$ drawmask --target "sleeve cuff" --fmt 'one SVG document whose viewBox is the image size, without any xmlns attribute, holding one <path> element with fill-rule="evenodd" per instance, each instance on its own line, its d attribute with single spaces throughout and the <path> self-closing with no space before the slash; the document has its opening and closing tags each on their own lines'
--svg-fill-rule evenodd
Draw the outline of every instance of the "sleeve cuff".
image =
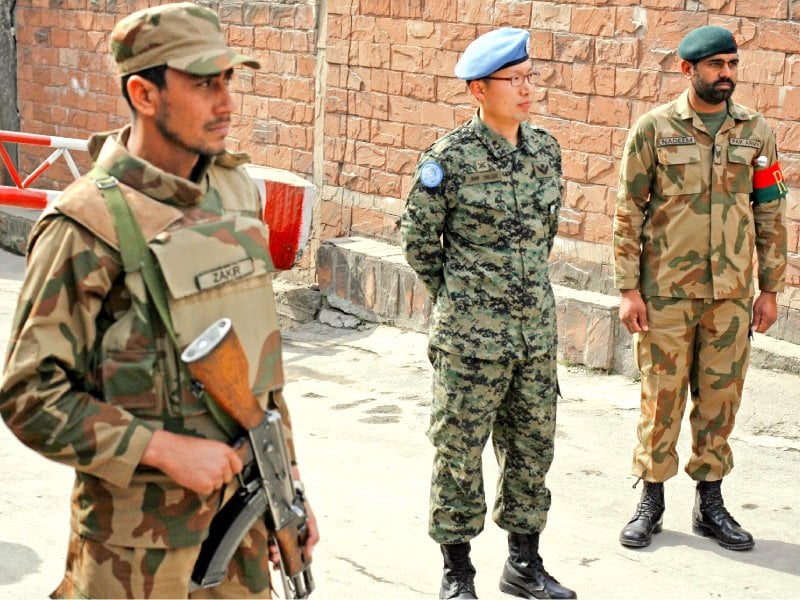
<svg viewBox="0 0 800 600">
<path fill-rule="evenodd" d="M 626 277 L 624 278 L 618 278 L 615 280 L 616 288 L 619 290 L 631 290 L 638 289 L 638 278 L 634 277 Z"/>
<path fill-rule="evenodd" d="M 141 420 L 135 419 L 131 424 L 132 431 L 122 454 L 109 461 L 94 473 L 95 475 L 119 487 L 128 487 L 135 471 L 139 465 L 143 454 L 153 435 L 154 431 Z"/>
</svg>

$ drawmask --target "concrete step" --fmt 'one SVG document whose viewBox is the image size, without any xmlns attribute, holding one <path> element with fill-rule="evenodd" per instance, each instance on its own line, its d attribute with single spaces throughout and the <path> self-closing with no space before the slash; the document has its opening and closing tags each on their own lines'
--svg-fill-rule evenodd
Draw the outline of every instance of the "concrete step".
<svg viewBox="0 0 800 600">
<path fill-rule="evenodd" d="M 323 240 L 317 256 L 318 286 L 327 306 L 370 322 L 383 323 L 423 332 L 427 330 L 431 306 L 426 289 L 405 260 L 399 247 L 382 242 L 359 237 Z M 636 377 L 637 373 L 632 357 L 631 336 L 618 320 L 619 297 L 600 293 L 553 285 L 558 321 L 558 357 L 563 363 L 583 365 L 590 368 Z M 793 373 L 800 373 L 800 346 L 756 333 L 750 365 Z"/>
</svg>

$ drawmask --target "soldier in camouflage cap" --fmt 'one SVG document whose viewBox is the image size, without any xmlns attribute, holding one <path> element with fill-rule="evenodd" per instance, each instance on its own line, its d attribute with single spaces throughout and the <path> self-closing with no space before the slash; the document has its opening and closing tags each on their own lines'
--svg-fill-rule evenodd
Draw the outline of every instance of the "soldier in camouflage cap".
<svg viewBox="0 0 800 600">
<path fill-rule="evenodd" d="M 642 497 L 633 517 L 620 533 L 620 542 L 627 547 L 645 547 L 661 529 L 665 505 L 663 482 L 677 474 L 678 458 L 676 446 L 687 397 L 691 391 L 692 449 L 684 470 L 696 483 L 696 499 L 692 519 L 696 533 L 716 538 L 720 546 L 737 551 L 754 547 L 754 540 L 725 509 L 720 484 L 734 466 L 729 440 L 740 400 L 749 357 L 751 331 L 764 333 L 777 318 L 776 292 L 783 290 L 787 256 L 787 239 L 784 221 L 786 188 L 779 164 L 774 136 L 763 116 L 730 100 L 736 84 L 739 61 L 735 37 L 722 27 L 706 26 L 688 33 L 678 48 L 681 70 L 689 85 L 679 98 L 642 116 L 629 133 L 622 159 L 614 227 L 616 282 L 621 294 L 620 319 L 634 336 L 634 354 L 641 373 L 641 411 L 632 474 L 644 481 Z M 754 249 L 757 253 L 759 295 L 754 301 Z"/>
<path fill-rule="evenodd" d="M 268 538 L 263 519 L 246 534 L 218 588 L 190 591 L 190 575 L 213 516 L 238 485 L 236 475 L 243 467 L 228 438 L 180 366 L 179 351 L 219 317 L 231 317 L 248 358 L 251 389 L 262 405 L 281 412 L 288 427 L 291 423 L 283 397 L 280 336 L 271 282 L 273 267 L 256 187 L 242 167 L 248 157 L 224 151 L 234 106 L 229 86 L 235 64 L 257 67 L 259 63 L 226 47 L 216 14 L 195 4 L 181 3 L 146 9 L 121 20 L 110 37 L 133 118 L 130 126 L 89 139 L 95 169 L 68 187 L 40 218 L 30 235 L 27 271 L 15 317 L 0 397 L 0 413 L 12 432 L 27 446 L 76 470 L 66 574 L 53 598 L 262 598 L 270 595 Z M 145 278 L 139 251 L 152 254 L 158 295 Z M 313 515 L 309 512 L 308 556 L 319 537 Z M 161 319 L 154 296 L 165 298 L 169 317 Z M 112 211 L 114 193 L 129 215 Z M 287 433 L 292 461 L 295 455 L 289 429 Z"/>
<path fill-rule="evenodd" d="M 500 580 L 501 591 L 528 598 L 576 598 L 575 594 L 547 573 L 538 554 L 539 536 L 544 527 L 551 499 L 544 480 L 553 458 L 557 392 L 555 303 L 548 276 L 548 258 L 556 234 L 563 190 L 560 147 L 552 134 L 528 123 L 535 73 L 527 52 L 528 31 L 504 27 L 485 34 L 470 44 L 456 66 L 456 76 L 465 80 L 479 107 L 473 119 L 436 141 L 419 159 L 401 223 L 404 256 L 426 286 L 434 305 L 429 336 L 429 356 L 434 367 L 433 400 L 428 437 L 436 448 L 431 485 L 429 535 L 440 545 L 445 565 L 439 598 L 475 598 L 474 569 L 469 557 L 470 540 L 482 532 L 486 510 L 480 457 L 491 434 L 500 469 L 493 520 L 508 533 L 509 555 Z"/>
</svg>

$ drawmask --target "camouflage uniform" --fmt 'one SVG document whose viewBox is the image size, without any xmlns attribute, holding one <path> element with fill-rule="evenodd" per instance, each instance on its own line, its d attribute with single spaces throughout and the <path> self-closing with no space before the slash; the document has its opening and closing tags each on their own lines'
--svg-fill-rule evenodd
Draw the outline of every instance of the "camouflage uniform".
<svg viewBox="0 0 800 600">
<path fill-rule="evenodd" d="M 493 517 L 500 527 L 512 532 L 533 533 L 543 529 L 550 500 L 544 480 L 552 459 L 556 406 L 556 331 L 554 299 L 548 277 L 548 257 L 555 236 L 562 193 L 560 149 L 556 140 L 547 132 L 523 122 L 517 147 L 490 130 L 477 115 L 471 121 L 438 140 L 420 158 L 401 224 L 404 254 L 435 300 L 429 335 L 430 354 L 434 369 L 432 414 L 428 436 L 436 448 L 431 489 L 430 536 L 441 545 L 467 541 L 482 530 L 486 508 L 482 485 L 481 454 L 490 433 L 501 470 Z M 438 185 L 425 184 L 419 174 L 434 163 L 443 171 Z"/>
<path fill-rule="evenodd" d="M 758 280 L 761 291 L 782 291 L 786 264 L 785 196 L 787 191 L 778 162 L 774 136 L 763 116 L 728 100 L 728 114 L 714 139 L 688 102 L 688 90 L 681 97 L 642 116 L 630 132 L 623 154 L 614 227 L 616 282 L 618 289 L 639 289 L 646 305 L 650 331 L 634 336 L 635 353 L 642 376 L 642 408 L 632 474 L 652 482 L 662 482 L 676 474 L 678 465 L 676 443 L 689 387 L 692 394 L 691 424 L 693 436 L 692 454 L 685 471 L 696 481 L 717 481 L 734 467 L 728 440 L 738 408 L 749 357 L 749 330 L 752 308 L 754 247 L 758 256 Z M 767 158 L 764 167 L 756 163 L 759 155 Z"/>
<path fill-rule="evenodd" d="M 124 273 L 115 232 L 105 198 L 87 175 L 71 185 L 37 223 L 30 237 L 28 266 L 16 312 L 0 398 L 0 412 L 13 433 L 30 448 L 76 470 L 71 519 L 72 532 L 65 580 L 55 595 L 101 597 L 186 597 L 190 572 L 213 515 L 234 485 L 205 497 L 183 488 L 162 472 L 138 464 L 155 429 L 219 440 L 227 440 L 203 404 L 192 394 L 178 367 L 178 356 L 148 298 L 141 272 Z M 251 387 L 263 405 L 279 409 L 290 423 L 280 393 L 283 381 L 278 325 L 271 284 L 272 263 L 268 253 L 267 230 L 258 218 L 259 202 L 256 187 L 240 166 L 244 158 L 228 154 L 201 160 L 196 183 L 164 172 L 129 153 L 125 146 L 129 127 L 114 136 L 90 141 L 93 154 L 103 142 L 96 162 L 117 179 L 165 278 L 173 324 L 181 347 L 186 345 L 208 325 L 221 316 L 231 317 L 248 355 Z M 265 529 L 261 523 L 251 531 L 231 565 L 228 582 L 210 593 L 231 598 L 269 595 L 268 554 Z M 230 264 L 242 265 L 245 276 L 231 280 L 223 276 Z"/>
</svg>

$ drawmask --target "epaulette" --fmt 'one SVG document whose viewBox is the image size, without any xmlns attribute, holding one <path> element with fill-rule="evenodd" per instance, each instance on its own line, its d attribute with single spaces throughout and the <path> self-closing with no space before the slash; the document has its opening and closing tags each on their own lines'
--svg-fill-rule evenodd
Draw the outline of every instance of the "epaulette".
<svg viewBox="0 0 800 600">
<path fill-rule="evenodd" d="M 471 122 L 467 122 L 449 132 L 434 142 L 425 152 L 440 155 L 449 148 L 463 141 L 464 138 L 473 135 L 472 125 Z"/>
<path fill-rule="evenodd" d="M 225 151 L 215 157 L 215 164 L 227 168 L 235 168 L 251 162 L 251 157 L 245 152 L 236 153 Z"/>
<path fill-rule="evenodd" d="M 750 120 L 755 119 L 762 116 L 760 113 L 745 106 L 737 103 L 732 103 L 732 111 L 734 118 L 741 120 Z"/>
<path fill-rule="evenodd" d="M 89 154 L 94 162 L 96 161 L 102 148 L 108 138 L 116 138 L 121 129 L 117 129 L 103 132 L 99 132 L 91 135 L 87 141 Z"/>
<path fill-rule="evenodd" d="M 542 134 L 549 138 L 558 143 L 558 141 L 554 134 L 545 128 L 536 124 L 526 122 L 522 123 L 522 128 L 528 128 L 532 134 L 533 132 Z"/>
<path fill-rule="evenodd" d="M 119 249 L 116 230 L 105 198 L 93 180 L 89 176 L 84 176 L 69 185 L 59 197 L 47 210 L 46 216 L 50 217 L 56 214 L 61 214 L 80 224 L 113 248 Z M 134 216 L 141 227 L 145 240 L 149 242 L 159 233 L 181 218 L 182 214 L 180 210 L 165 203 L 159 202 L 121 183 L 120 188 Z"/>
</svg>

